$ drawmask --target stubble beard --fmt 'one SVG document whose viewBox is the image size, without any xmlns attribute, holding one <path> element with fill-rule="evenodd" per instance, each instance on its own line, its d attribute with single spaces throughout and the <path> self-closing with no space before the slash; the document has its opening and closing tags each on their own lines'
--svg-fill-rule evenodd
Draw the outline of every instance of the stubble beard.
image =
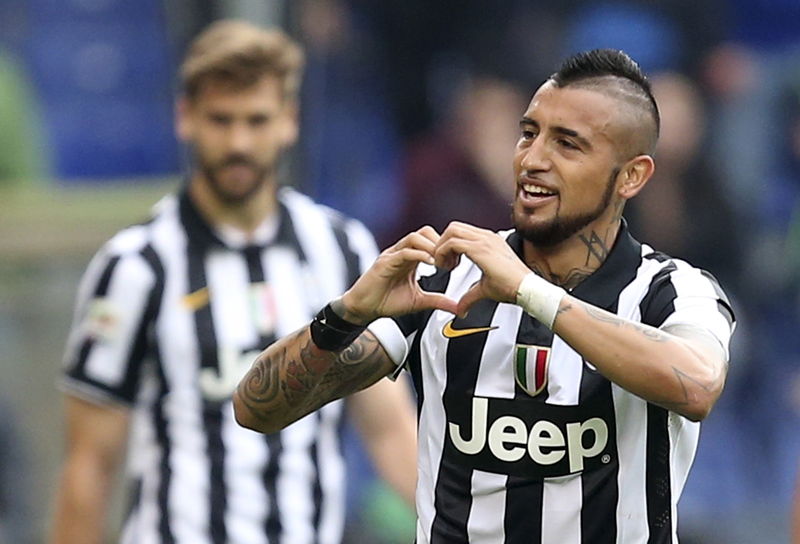
<svg viewBox="0 0 800 544">
<path fill-rule="evenodd" d="M 555 217 L 549 222 L 543 225 L 525 226 L 523 215 L 517 213 L 516 208 L 512 208 L 512 223 L 523 239 L 539 247 L 553 247 L 565 241 L 597 219 L 604 213 L 611 203 L 614 192 L 615 180 L 621 169 L 615 167 L 607 182 L 604 194 L 597 206 L 588 212 L 571 216 L 562 216 L 559 208 L 556 212 Z"/>
<path fill-rule="evenodd" d="M 207 181 L 210 189 L 221 202 L 229 206 L 240 205 L 250 200 L 252 196 L 261 190 L 273 169 L 270 165 L 259 165 L 246 156 L 237 154 L 230 155 L 216 164 L 210 164 L 201 157 L 196 155 L 196 162 L 200 172 Z M 228 189 L 220 178 L 219 172 L 227 167 L 237 165 L 247 166 L 252 169 L 254 178 L 251 184 L 243 191 L 239 192 Z"/>
</svg>

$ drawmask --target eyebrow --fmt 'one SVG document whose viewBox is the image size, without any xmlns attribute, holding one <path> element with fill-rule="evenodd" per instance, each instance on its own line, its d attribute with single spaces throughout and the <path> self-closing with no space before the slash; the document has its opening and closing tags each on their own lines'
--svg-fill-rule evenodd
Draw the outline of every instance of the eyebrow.
<svg viewBox="0 0 800 544">
<path fill-rule="evenodd" d="M 575 130 L 560 126 L 556 126 L 551 128 L 556 133 L 571 137 L 577 141 L 583 146 L 589 150 L 593 147 L 589 140 L 582 136 Z M 531 125 L 539 127 L 539 123 L 530 118 L 523 116 L 519 123 L 521 127 L 525 125 Z"/>
</svg>

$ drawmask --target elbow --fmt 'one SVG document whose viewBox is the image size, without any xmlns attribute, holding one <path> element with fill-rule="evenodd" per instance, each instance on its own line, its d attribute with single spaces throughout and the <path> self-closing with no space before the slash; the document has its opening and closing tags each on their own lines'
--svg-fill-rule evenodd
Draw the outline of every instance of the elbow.
<svg viewBox="0 0 800 544">
<path fill-rule="evenodd" d="M 683 416 L 689 420 L 693 422 L 701 422 L 707 417 L 710 412 L 710 407 L 707 409 L 696 407 L 695 408 L 684 410 L 678 413 Z"/>
<path fill-rule="evenodd" d="M 706 419 L 709 415 L 718 397 L 716 396 L 708 396 L 708 397 L 697 400 L 684 407 L 680 410 L 675 410 L 681 415 L 693 422 L 700 422 Z"/>
<path fill-rule="evenodd" d="M 234 418 L 238 425 L 247 429 L 266 434 L 276 432 L 281 430 L 282 426 L 279 425 L 260 414 L 255 414 L 253 408 L 249 406 L 244 402 L 236 391 L 233 396 L 233 402 Z"/>
</svg>

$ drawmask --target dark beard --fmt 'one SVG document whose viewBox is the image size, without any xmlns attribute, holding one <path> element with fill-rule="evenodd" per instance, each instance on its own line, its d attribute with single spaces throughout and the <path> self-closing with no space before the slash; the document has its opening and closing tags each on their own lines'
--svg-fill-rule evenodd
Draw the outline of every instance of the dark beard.
<svg viewBox="0 0 800 544">
<path fill-rule="evenodd" d="M 228 156 L 225 160 L 216 165 L 210 165 L 198 158 L 197 163 L 201 172 L 208 182 L 209 187 L 218 199 L 228 205 L 236 205 L 247 201 L 257 192 L 262 188 L 270 172 L 270 167 L 260 167 L 245 156 L 236 154 Z M 243 193 L 232 193 L 224 189 L 217 176 L 217 171 L 231 165 L 243 165 L 251 167 L 255 173 L 255 181 L 247 191 Z"/>
<path fill-rule="evenodd" d="M 516 220 L 516 214 L 512 213 L 512 221 L 515 228 L 522 238 L 539 247 L 553 247 L 565 241 L 602 215 L 611 203 L 614 191 L 615 180 L 620 171 L 620 168 L 614 168 L 608 181 L 603 197 L 596 208 L 586 213 L 570 217 L 562 217 L 557 212 L 554 220 L 547 225 L 535 227 L 521 227 Z"/>
</svg>

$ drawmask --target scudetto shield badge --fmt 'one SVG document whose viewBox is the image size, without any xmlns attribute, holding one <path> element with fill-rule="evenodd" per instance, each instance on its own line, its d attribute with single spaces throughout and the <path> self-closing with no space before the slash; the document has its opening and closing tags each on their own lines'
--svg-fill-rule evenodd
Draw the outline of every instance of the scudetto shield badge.
<svg viewBox="0 0 800 544">
<path fill-rule="evenodd" d="M 547 383 L 548 370 L 551 348 L 547 347 L 518 344 L 516 348 L 515 371 L 515 377 L 518 385 L 527 393 L 532 396 L 535 396 L 542 392 Z"/>
</svg>

